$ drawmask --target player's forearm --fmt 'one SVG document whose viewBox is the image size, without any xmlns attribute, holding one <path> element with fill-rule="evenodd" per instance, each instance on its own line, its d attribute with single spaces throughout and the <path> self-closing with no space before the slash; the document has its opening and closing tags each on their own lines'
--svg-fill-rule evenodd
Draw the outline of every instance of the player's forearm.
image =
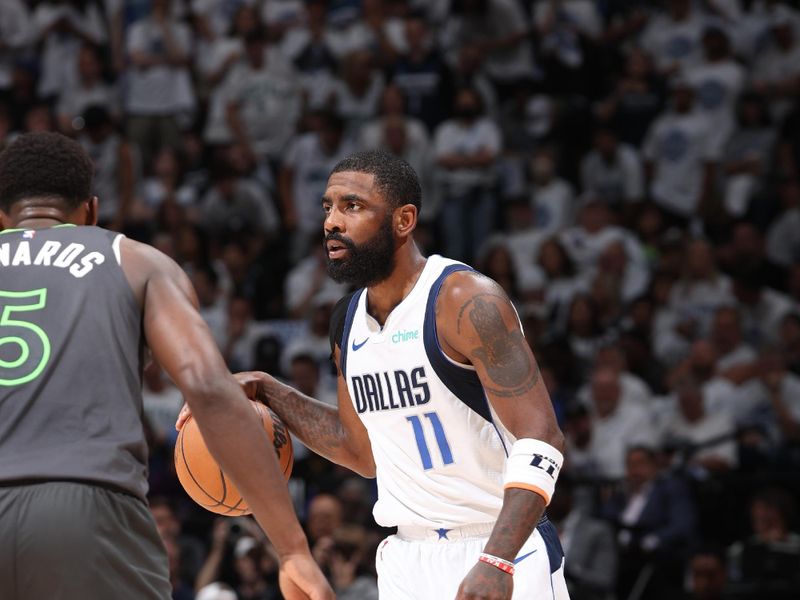
<svg viewBox="0 0 800 600">
<path fill-rule="evenodd" d="M 545 501 L 541 495 L 521 488 L 509 488 L 505 490 L 502 509 L 488 541 L 484 549 L 485 553 L 513 562 L 522 546 L 531 535 L 545 509 Z"/>
<path fill-rule="evenodd" d="M 293 434 L 314 452 L 337 464 L 366 475 L 357 455 L 348 445 L 347 433 L 339 417 L 337 408 L 309 397 L 289 386 L 271 378 L 264 381 L 259 390 L 259 398 L 273 409 Z"/>
<path fill-rule="evenodd" d="M 267 435 L 260 426 L 252 408 L 238 385 L 231 379 L 209 398 L 187 395 L 187 399 L 209 449 L 225 473 L 232 479 L 270 539 L 281 557 L 309 552 L 306 538 L 296 517 L 284 478 Z M 229 397 L 231 401 L 219 401 Z"/>
</svg>

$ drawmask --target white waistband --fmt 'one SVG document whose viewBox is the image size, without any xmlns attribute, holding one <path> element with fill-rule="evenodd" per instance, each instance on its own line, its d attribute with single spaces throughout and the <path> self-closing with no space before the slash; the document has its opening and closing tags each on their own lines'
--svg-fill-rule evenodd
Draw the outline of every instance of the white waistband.
<svg viewBox="0 0 800 600">
<path fill-rule="evenodd" d="M 437 528 L 417 526 L 399 526 L 397 534 L 401 539 L 408 541 L 451 541 L 475 538 L 488 537 L 494 527 L 494 523 L 483 523 L 458 526 Z"/>
</svg>

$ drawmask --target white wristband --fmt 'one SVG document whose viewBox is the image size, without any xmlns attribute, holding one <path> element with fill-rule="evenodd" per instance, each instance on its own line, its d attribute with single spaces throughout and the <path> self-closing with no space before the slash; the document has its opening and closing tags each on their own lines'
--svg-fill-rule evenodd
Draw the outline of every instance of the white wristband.
<svg viewBox="0 0 800 600">
<path fill-rule="evenodd" d="M 554 447 L 540 440 L 526 438 L 515 441 L 506 462 L 504 481 L 504 488 L 520 488 L 535 492 L 543 497 L 548 506 L 555 490 L 555 485 L 563 463 L 563 455 Z"/>
</svg>

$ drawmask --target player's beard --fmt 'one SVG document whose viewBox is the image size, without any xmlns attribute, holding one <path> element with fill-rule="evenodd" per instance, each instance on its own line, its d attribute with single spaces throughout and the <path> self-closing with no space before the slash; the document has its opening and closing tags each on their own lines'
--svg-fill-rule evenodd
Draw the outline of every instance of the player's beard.
<svg viewBox="0 0 800 600">
<path fill-rule="evenodd" d="M 338 233 L 330 233 L 325 236 L 324 245 L 330 240 L 336 240 L 346 246 L 348 250 L 347 257 L 340 259 L 330 259 L 326 249 L 327 273 L 336 282 L 345 282 L 359 288 L 372 286 L 388 278 L 395 266 L 395 255 L 396 245 L 392 230 L 392 218 L 389 214 L 374 236 L 358 246 L 350 239 Z"/>
</svg>

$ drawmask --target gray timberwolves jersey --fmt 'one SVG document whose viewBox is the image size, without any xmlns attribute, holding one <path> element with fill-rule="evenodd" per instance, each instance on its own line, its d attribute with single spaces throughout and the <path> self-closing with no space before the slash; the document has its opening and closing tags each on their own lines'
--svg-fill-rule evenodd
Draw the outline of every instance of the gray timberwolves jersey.
<svg viewBox="0 0 800 600">
<path fill-rule="evenodd" d="M 78 480 L 108 485 L 143 498 L 146 493 L 146 448 L 141 417 L 141 312 L 119 262 L 119 235 L 96 227 L 59 226 L 35 230 L 6 230 L 0 234 L 0 483 L 27 480 Z"/>
</svg>

